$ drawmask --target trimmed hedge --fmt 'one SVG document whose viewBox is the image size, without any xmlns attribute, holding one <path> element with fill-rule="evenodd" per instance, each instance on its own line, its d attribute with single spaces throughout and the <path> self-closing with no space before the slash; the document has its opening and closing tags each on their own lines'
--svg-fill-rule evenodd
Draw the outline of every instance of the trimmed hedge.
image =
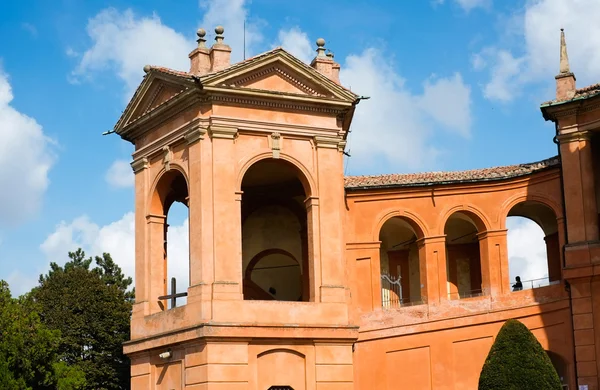
<svg viewBox="0 0 600 390">
<path fill-rule="evenodd" d="M 523 390 L 527 389 L 548 390 L 561 390 L 561 381 L 549 357 L 535 337 L 524 324 L 517 320 L 511 318 L 502 326 L 482 368 L 479 380 L 478 390 Z"/>
</svg>

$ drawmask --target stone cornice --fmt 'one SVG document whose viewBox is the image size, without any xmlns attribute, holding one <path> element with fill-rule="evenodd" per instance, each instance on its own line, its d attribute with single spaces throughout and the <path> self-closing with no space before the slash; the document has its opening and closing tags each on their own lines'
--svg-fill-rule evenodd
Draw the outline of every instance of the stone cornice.
<svg viewBox="0 0 600 390">
<path fill-rule="evenodd" d="M 374 242 L 358 242 L 346 243 L 346 250 L 379 250 L 381 245 L 381 241 L 376 241 Z"/>
<path fill-rule="evenodd" d="M 133 170 L 134 174 L 136 174 L 141 171 L 148 168 L 150 166 L 148 158 L 144 157 L 142 157 L 135 160 L 130 164 Z"/>
<path fill-rule="evenodd" d="M 600 108 L 600 99 L 592 99 L 597 96 L 594 96 L 572 100 L 564 102 L 558 102 L 553 105 L 544 106 L 541 108 L 545 119 L 555 121 L 568 117 L 592 111 Z"/>
<path fill-rule="evenodd" d="M 145 146 L 133 153 L 134 160 L 140 159 L 142 157 L 146 157 L 150 159 L 154 156 L 162 152 L 163 146 L 173 146 L 185 140 L 189 144 L 193 143 L 193 137 L 198 136 L 200 140 L 205 132 L 206 134 L 206 128 L 204 124 L 207 119 L 195 118 L 194 119 Z"/>
<path fill-rule="evenodd" d="M 147 223 L 157 223 L 162 224 L 166 221 L 166 217 L 165 215 L 161 215 L 148 214 L 146 217 Z"/>
<path fill-rule="evenodd" d="M 317 148 L 323 148 L 336 149 L 341 152 L 345 150 L 346 141 L 339 138 L 315 136 L 314 141 Z"/>
<path fill-rule="evenodd" d="M 237 135 L 238 129 L 234 127 L 214 125 L 210 125 L 209 130 L 209 134 L 212 139 L 231 139 L 231 140 L 235 139 Z"/>
</svg>

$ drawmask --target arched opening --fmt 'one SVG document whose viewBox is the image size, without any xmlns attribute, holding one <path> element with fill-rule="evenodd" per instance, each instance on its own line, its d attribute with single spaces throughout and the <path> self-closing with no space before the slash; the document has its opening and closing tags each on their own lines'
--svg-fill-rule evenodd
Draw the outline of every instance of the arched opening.
<svg viewBox="0 0 600 390">
<path fill-rule="evenodd" d="M 562 384 L 567 386 L 568 382 L 568 362 L 560 355 L 552 351 L 547 350 L 545 351 L 550 359 L 554 367 L 557 372 Z"/>
<path fill-rule="evenodd" d="M 274 159 L 260 160 L 248 169 L 242 181 L 242 257 L 244 274 L 243 285 L 244 300 L 253 300 L 309 301 L 310 296 L 310 286 L 308 250 L 307 212 L 304 202 L 309 194 L 302 174 L 295 166 L 282 160 Z"/>
<path fill-rule="evenodd" d="M 151 235 L 158 233 L 158 229 L 162 230 L 163 250 L 161 273 L 159 303 L 164 311 L 180 305 L 186 304 L 186 292 L 189 285 L 189 215 L 188 204 L 189 198 L 187 182 L 182 173 L 174 168 L 164 173 L 157 184 L 151 204 L 151 213 L 155 216 L 162 216 L 162 226 L 153 226 L 156 231 L 152 230 Z"/>
<path fill-rule="evenodd" d="M 483 295 L 484 291 L 482 284 L 482 274 L 481 267 L 480 246 L 478 234 L 483 230 L 482 225 L 474 215 L 463 211 L 453 213 L 447 221 L 445 225 L 444 232 L 446 236 L 446 264 L 448 295 L 448 299 L 452 300 L 473 297 Z"/>
<path fill-rule="evenodd" d="M 382 307 L 398 307 L 422 303 L 421 296 L 421 281 L 419 251 L 416 241 L 423 236 L 418 228 L 407 219 L 400 217 L 392 217 L 384 223 L 379 233 L 380 247 L 380 263 L 382 298 Z"/>
<path fill-rule="evenodd" d="M 525 201 L 516 205 L 509 211 L 506 224 L 508 229 L 507 238 L 509 269 L 511 287 L 512 291 L 542 287 L 557 283 L 561 280 L 561 272 L 560 249 L 558 235 L 558 225 L 556 216 L 552 209 L 542 203 L 531 201 Z"/>
</svg>

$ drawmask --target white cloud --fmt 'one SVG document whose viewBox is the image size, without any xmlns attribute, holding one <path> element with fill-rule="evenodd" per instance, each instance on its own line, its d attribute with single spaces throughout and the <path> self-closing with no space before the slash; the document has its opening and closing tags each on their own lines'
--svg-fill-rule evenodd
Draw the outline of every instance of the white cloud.
<svg viewBox="0 0 600 390">
<path fill-rule="evenodd" d="M 352 170 L 359 169 L 363 172 L 376 170 L 381 173 L 381 166 L 386 166 L 388 171 L 396 172 L 403 168 L 409 169 L 432 168 L 439 152 L 431 143 L 435 130 L 444 129 L 462 136 L 469 135 L 471 122 L 471 111 L 470 88 L 465 85 L 460 75 L 456 74 L 449 78 L 438 78 L 425 81 L 423 94 L 414 94 L 406 88 L 405 81 L 379 51 L 374 48 L 368 48 L 360 54 L 354 54 L 347 57 L 341 69 L 340 76 L 343 85 L 350 87 L 357 94 L 371 97 L 360 102 L 355 114 L 348 147 L 352 156 L 350 166 Z"/>
<path fill-rule="evenodd" d="M 204 27 L 208 34 L 214 32 L 214 28 L 219 25 L 223 26 L 225 30 L 224 35 L 224 43 L 228 44 L 232 49 L 231 58 L 232 63 L 243 60 L 244 38 L 244 20 L 246 20 L 245 32 L 246 50 L 246 58 L 254 55 L 258 45 L 262 42 L 263 38 L 259 26 L 262 22 L 256 19 L 250 19 L 247 7 L 248 0 L 202 0 L 199 5 L 205 12 L 199 26 Z"/>
<path fill-rule="evenodd" d="M 7 75 L 0 68 L 0 188 L 4 189 L 0 193 L 0 225 L 13 225 L 23 222 L 34 215 L 40 208 L 49 182 L 48 173 L 56 159 L 51 148 L 54 141 L 44 134 L 42 126 L 33 119 L 18 111 L 10 104 L 13 99 L 12 89 Z"/>
<path fill-rule="evenodd" d="M 18 270 L 14 270 L 6 279 L 6 281 L 9 285 L 10 290 L 13 297 L 17 297 L 23 294 L 28 292 L 37 285 L 38 281 L 37 275 L 31 274 L 24 274 Z"/>
<path fill-rule="evenodd" d="M 91 78 L 95 72 L 108 70 L 117 73 L 118 77 L 125 83 L 125 96 L 126 100 L 130 98 L 142 79 L 144 65 L 149 64 L 164 66 L 185 71 L 189 70 L 189 63 L 188 54 L 195 46 L 194 41 L 185 37 L 171 28 L 162 24 L 160 19 L 156 14 L 149 17 L 137 17 L 131 9 L 121 12 L 113 8 L 109 8 L 102 11 L 88 21 L 87 32 L 92 41 L 92 46 L 84 52 L 78 65 L 73 72 L 72 76 L 76 78 Z"/>
<path fill-rule="evenodd" d="M 468 12 L 475 8 L 489 8 L 492 4 L 492 0 L 454 0 L 454 2 L 462 8 L 466 12 Z M 433 0 L 432 3 L 434 6 L 438 6 L 444 4 L 446 0 Z"/>
<path fill-rule="evenodd" d="M 526 85 L 533 85 L 541 83 L 546 86 L 554 83 L 554 76 L 559 72 L 559 55 L 560 27 L 565 29 L 571 69 L 576 75 L 579 87 L 600 81 L 600 69 L 597 65 L 600 61 L 600 25 L 596 22 L 600 17 L 600 3 L 596 0 L 530 0 L 526 4 L 525 8 L 508 19 L 506 29 L 509 33 L 509 42 L 492 48 L 484 49 L 488 52 L 483 54 L 489 64 L 490 80 L 484 87 L 487 98 L 498 100 L 509 100 L 517 96 L 519 91 Z M 516 91 L 510 95 L 506 93 L 508 89 Z M 503 84 L 510 83 L 510 88 Z"/>
<path fill-rule="evenodd" d="M 49 262 L 54 261 L 61 266 L 68 260 L 68 252 L 81 248 L 90 256 L 100 255 L 105 252 L 109 253 L 113 259 L 122 269 L 125 275 L 134 278 L 135 274 L 135 229 L 134 212 L 129 212 L 119 220 L 104 226 L 100 226 L 93 222 L 85 215 L 79 217 L 70 222 L 63 221 L 56 228 L 54 232 L 49 235 L 40 247 Z M 177 278 L 179 291 L 185 291 L 189 285 L 189 248 L 188 219 L 186 218 L 181 225 L 170 226 L 167 237 L 168 243 L 167 251 L 169 255 L 168 272 L 169 279 L 173 275 Z"/>
<path fill-rule="evenodd" d="M 278 34 L 278 45 L 282 47 L 293 55 L 306 63 L 310 63 L 316 54 L 315 49 L 310 43 L 308 36 L 305 32 L 301 31 L 299 27 L 293 27 L 287 30 L 280 30 Z"/>
<path fill-rule="evenodd" d="M 508 217 L 507 222 L 508 234 L 507 238 L 508 250 L 510 282 L 514 283 L 516 275 L 520 277 L 523 282 L 548 277 L 548 267 L 544 234 L 543 230 L 534 222 L 526 218 L 520 217 Z M 524 288 L 529 288 L 531 284 L 524 283 Z"/>
<path fill-rule="evenodd" d="M 108 170 L 105 176 L 107 183 L 113 187 L 118 188 L 124 188 L 133 187 L 134 183 L 134 175 L 131 167 L 128 161 L 124 160 L 115 160 Z"/>
<path fill-rule="evenodd" d="M 129 100 L 143 77 L 143 67 L 147 64 L 164 66 L 188 72 L 190 65 L 188 54 L 196 47 L 195 32 L 191 31 L 187 34 L 182 34 L 163 24 L 158 15 L 146 16 L 138 16 L 130 9 L 121 12 L 113 8 L 109 8 L 100 12 L 88 21 L 87 32 L 93 44 L 83 54 L 79 63 L 72 73 L 70 80 L 75 83 L 82 79 L 91 79 L 95 73 L 106 71 L 116 72 L 118 76 L 125 84 L 125 100 Z M 201 24 L 207 31 L 207 36 L 214 35 L 214 28 L 221 24 L 225 29 L 225 42 L 232 47 L 232 63 L 243 59 L 243 42 L 244 22 L 246 18 L 246 48 L 247 56 L 251 55 L 262 39 L 257 23 L 248 21 L 248 12 L 244 0 L 214 0 L 200 2 L 200 8 L 205 11 Z M 73 56 L 77 54 L 73 48 L 67 48 L 67 56 Z"/>
</svg>

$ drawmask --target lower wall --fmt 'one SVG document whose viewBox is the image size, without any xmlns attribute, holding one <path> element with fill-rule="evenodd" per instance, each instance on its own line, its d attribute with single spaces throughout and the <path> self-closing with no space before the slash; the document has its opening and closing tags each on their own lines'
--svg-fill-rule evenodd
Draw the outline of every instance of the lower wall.
<svg viewBox="0 0 600 390">
<path fill-rule="evenodd" d="M 353 368 L 352 345 L 335 343 L 304 341 L 300 343 L 291 341 L 260 341 L 232 341 L 206 342 L 198 341 L 170 347 L 172 357 L 167 360 L 160 360 L 159 354 L 168 350 L 169 347 L 138 353 L 132 356 L 131 380 L 132 390 L 151 389 L 163 390 L 196 389 L 242 389 L 265 390 L 274 385 L 289 385 L 295 390 L 347 390 L 354 389 L 353 381 L 354 375 Z"/>
<path fill-rule="evenodd" d="M 421 326 L 409 326 L 410 331 L 397 327 L 397 336 L 386 332 L 384 337 L 378 337 L 376 332 L 368 335 L 362 334 L 355 346 L 354 361 L 355 389 L 360 390 L 376 389 L 381 390 L 402 388 L 423 390 L 428 389 L 444 390 L 477 389 L 480 371 L 497 334 L 506 319 L 516 318 L 523 322 L 533 333 L 541 344 L 549 353 L 565 383 L 569 384 L 569 388 L 575 388 L 573 357 L 572 329 L 569 308 L 563 308 L 549 312 L 539 313 L 544 309 L 539 306 L 505 313 L 505 318 L 499 318 L 497 313 L 485 314 L 473 317 L 470 324 L 452 327 L 442 324 L 438 330 L 425 329 Z"/>
</svg>

